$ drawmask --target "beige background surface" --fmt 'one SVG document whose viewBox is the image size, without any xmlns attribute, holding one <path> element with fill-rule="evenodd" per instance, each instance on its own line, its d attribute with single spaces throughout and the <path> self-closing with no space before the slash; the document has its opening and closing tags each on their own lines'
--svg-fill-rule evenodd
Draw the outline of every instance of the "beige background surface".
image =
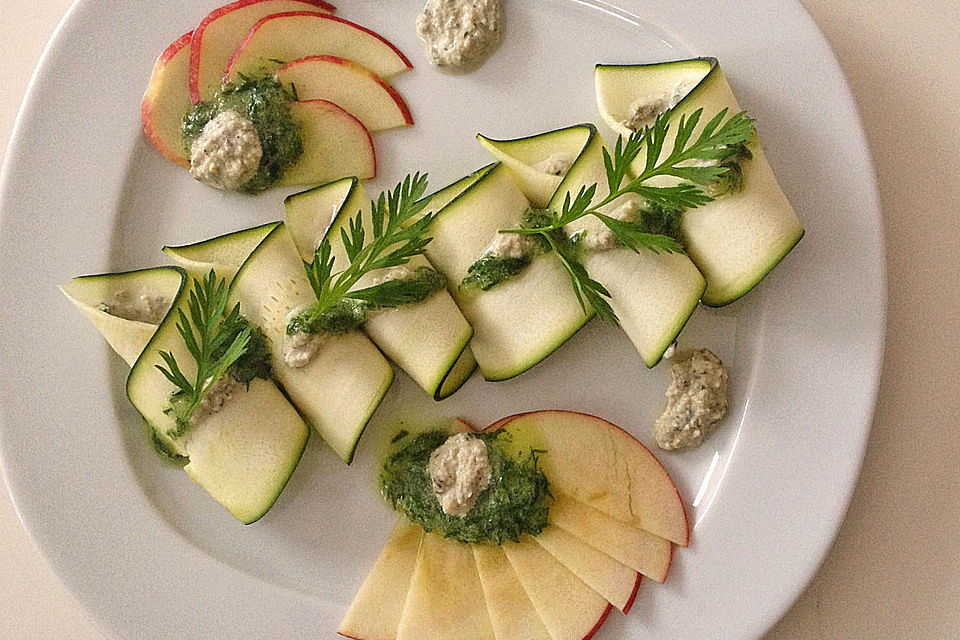
<svg viewBox="0 0 960 640">
<path fill-rule="evenodd" d="M 890 302 L 885 362 L 875 422 L 863 470 L 853 503 L 833 550 L 806 593 L 768 636 L 768 640 L 884 639 L 943 640 L 960 637 L 960 312 L 960 74 L 960 4 L 955 0 L 805 0 L 807 6 L 841 59 L 861 110 L 878 172 L 887 238 Z M 86 621 L 20 526 L 6 490 L 0 492 L 0 636 L 12 640 L 50 638 L 69 640 L 103 640 L 103 636 Z M 0 142 L 5 146 L 29 78 L 45 44 L 68 5 L 69 0 L 0 0 Z"/>
</svg>

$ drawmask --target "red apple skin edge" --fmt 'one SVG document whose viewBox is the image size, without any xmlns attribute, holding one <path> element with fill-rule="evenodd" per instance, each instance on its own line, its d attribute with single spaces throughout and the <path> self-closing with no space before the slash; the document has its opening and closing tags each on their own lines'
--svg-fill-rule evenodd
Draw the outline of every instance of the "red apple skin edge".
<svg viewBox="0 0 960 640">
<path fill-rule="evenodd" d="M 642 575 L 638 573 L 637 576 L 633 591 L 622 611 L 624 615 L 628 614 L 634 604 L 638 594 L 639 589 L 641 585 L 643 577 Z M 671 557 L 672 559 L 672 552 Z"/>
<path fill-rule="evenodd" d="M 224 75 L 224 81 L 228 78 L 237 59 L 246 47 L 254 34 L 263 23 L 270 20 L 284 17 L 303 16 L 310 16 L 334 21 L 354 27 L 376 38 L 389 47 L 398 56 L 408 69 L 412 69 L 413 65 L 407 57 L 394 45 L 381 35 L 363 26 L 333 15 L 311 13 L 313 12 L 285 12 L 266 16 L 253 25 L 236 50 L 228 63 Z"/>
<path fill-rule="evenodd" d="M 232 3 L 219 7 L 206 16 L 194 31 L 195 39 L 199 42 L 208 24 L 226 14 L 242 8 L 265 0 L 238 0 Z M 190 90 L 191 98 L 196 105 L 200 100 L 199 90 L 194 80 L 199 72 L 200 56 L 200 46 L 191 49 L 190 70 Z M 322 0 L 298 0 L 307 4 L 311 4 L 332 13 L 336 11 L 336 7 Z"/>
<path fill-rule="evenodd" d="M 482 431 L 487 432 L 491 432 L 502 428 L 512 421 L 521 417 L 539 413 L 562 413 L 583 416 L 601 421 L 621 431 L 627 435 L 632 439 L 656 461 L 670 480 L 673 485 L 682 506 L 683 510 L 687 533 L 687 544 L 680 546 L 689 546 L 690 532 L 689 519 L 684 501 L 671 477 L 657 457 L 637 439 L 624 429 L 600 417 L 588 413 L 562 410 L 541 410 L 539 411 L 530 411 L 518 413 L 501 419 L 495 422 Z M 671 553 L 671 563 L 672 561 L 672 551 Z"/>
<path fill-rule="evenodd" d="M 307 56 L 291 62 L 283 66 L 276 72 L 278 76 L 285 70 L 289 68 L 294 67 L 300 63 L 311 61 L 328 62 L 356 68 L 376 81 L 390 96 L 394 100 L 401 112 L 406 124 L 410 125 L 414 124 L 411 112 L 406 102 L 393 86 L 388 82 L 375 73 L 351 61 L 336 56 L 328 55 L 323 55 L 319 56 Z"/>
<path fill-rule="evenodd" d="M 582 640 L 591 640 L 604 624 L 613 608 L 614 605 L 608 604 L 604 612 L 594 626 Z"/>
<path fill-rule="evenodd" d="M 168 150 L 165 144 L 156 134 L 153 128 L 149 125 L 153 101 L 145 97 L 141 104 L 141 119 L 144 132 L 151 144 L 167 158 L 177 164 L 189 169 L 189 163 L 179 154 L 172 150 Z M 160 55 L 154 68 L 162 67 L 177 53 L 191 42 L 193 32 L 188 32 L 179 37 Z"/>
</svg>

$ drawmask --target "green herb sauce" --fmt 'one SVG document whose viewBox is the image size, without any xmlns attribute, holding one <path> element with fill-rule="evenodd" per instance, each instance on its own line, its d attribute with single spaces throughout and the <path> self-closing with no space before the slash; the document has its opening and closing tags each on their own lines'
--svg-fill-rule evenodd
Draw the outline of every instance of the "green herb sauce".
<svg viewBox="0 0 960 640">
<path fill-rule="evenodd" d="M 285 170 L 299 160 L 303 152 L 303 147 L 299 124 L 291 116 L 289 104 L 296 97 L 271 75 L 257 79 L 243 77 L 239 80 L 224 86 L 221 91 L 212 98 L 197 105 L 184 117 L 181 127 L 184 147 L 189 158 L 193 141 L 200 136 L 206 123 L 225 110 L 234 110 L 251 121 L 257 131 L 262 151 L 262 155 L 257 174 L 242 187 L 243 192 L 259 193 L 277 182 Z"/>
<path fill-rule="evenodd" d="M 425 529 L 465 543 L 500 543 L 504 540 L 517 541 L 522 534 L 536 536 L 547 526 L 550 495 L 548 481 L 537 465 L 537 452 L 531 451 L 523 459 L 511 459 L 498 441 L 504 434 L 475 434 L 486 444 L 491 467 L 491 481 L 467 514 L 462 517 L 452 516 L 443 512 L 432 488 L 428 468 L 431 453 L 451 435 L 441 430 L 432 430 L 415 435 L 405 434 L 396 440 L 396 450 L 384 461 L 379 477 L 380 492 L 391 507 Z"/>
<path fill-rule="evenodd" d="M 271 358 L 271 352 L 265 335 L 259 327 L 252 327 L 250 337 L 245 352 L 231 365 L 229 372 L 237 381 L 247 386 L 256 378 L 270 379 L 272 373 Z M 216 360 L 220 358 L 228 345 L 233 341 L 232 337 L 221 346 L 215 350 L 212 357 Z M 243 317 L 242 322 L 236 333 L 239 333 L 245 326 L 249 326 L 249 322 Z"/>
<path fill-rule="evenodd" d="M 729 156 L 720 161 L 719 166 L 728 169 L 719 176 L 709 188 L 709 194 L 716 198 L 731 193 L 741 192 L 746 182 L 742 163 L 752 158 L 752 153 L 745 143 L 739 143 Z"/>
<path fill-rule="evenodd" d="M 532 261 L 532 256 L 526 255 L 519 258 L 507 258 L 492 254 L 486 254 L 481 257 L 468 268 L 468 274 L 461 283 L 464 288 L 475 288 L 483 291 L 487 291 L 522 272 Z"/>
<path fill-rule="evenodd" d="M 680 241 L 680 213 L 656 204 L 652 204 L 640 211 L 640 218 L 638 222 L 643 232 L 667 236 L 675 240 Z"/>
<path fill-rule="evenodd" d="M 411 278 L 386 281 L 374 286 L 349 292 L 347 296 L 318 314 L 312 309 L 307 309 L 290 320 L 285 331 L 289 335 L 303 332 L 310 333 L 326 333 L 334 335 L 342 335 L 359 329 L 374 311 L 421 303 L 446 286 L 443 276 L 431 267 L 422 266 L 415 269 Z"/>
<path fill-rule="evenodd" d="M 545 238 L 538 234 L 523 236 L 529 244 L 529 251 L 523 256 L 518 258 L 501 256 L 489 253 L 485 253 L 468 268 L 468 274 L 464 279 L 461 286 L 467 289 L 486 291 L 519 274 L 531 263 L 536 256 L 550 251 L 550 244 Z M 520 228 L 530 229 L 548 226 L 552 220 L 548 211 L 533 208 L 529 208 L 525 213 L 520 224 Z"/>
</svg>

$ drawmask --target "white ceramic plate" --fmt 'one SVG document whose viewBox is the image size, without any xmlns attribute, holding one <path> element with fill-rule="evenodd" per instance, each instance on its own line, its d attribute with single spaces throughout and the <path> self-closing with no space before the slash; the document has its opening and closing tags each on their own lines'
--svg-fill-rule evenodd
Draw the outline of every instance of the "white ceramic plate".
<svg viewBox="0 0 960 640">
<path fill-rule="evenodd" d="M 462 415 L 481 425 L 523 409 L 568 408 L 599 414 L 649 441 L 649 425 L 661 406 L 666 369 L 646 370 L 621 332 L 594 322 L 542 364 L 509 383 L 485 383 L 477 376 L 448 402 L 434 403 L 401 374 L 360 445 L 355 465 L 345 468 L 314 436 L 297 471 L 273 510 L 255 526 L 243 527 L 152 450 L 122 389 L 126 367 L 55 288 L 73 275 L 163 264 L 160 245 L 186 242 L 281 217 L 281 192 L 254 198 L 215 192 L 194 182 L 153 150 L 141 135 L 138 108 L 154 59 L 170 40 L 191 28 L 216 2 L 207 0 L 187 10 L 179 1 L 82 0 L 73 6 L 51 42 L 24 104 L 2 174 L 0 365 L 3 426 L 0 447 L 6 478 L 24 523 L 49 561 L 91 617 L 116 638 L 330 638 L 385 539 L 393 518 L 373 491 L 378 438 L 401 421 Z M 425 62 L 412 25 L 421 1 L 340 0 L 339 13 L 383 33 L 409 54 L 418 68 L 395 82 L 414 110 L 416 128 L 377 136 L 383 188 L 413 169 L 429 171 L 435 188 L 489 161 L 473 135 L 518 136 L 582 121 L 598 121 L 593 94 L 593 63 L 655 61 L 701 55 L 717 56 L 742 103 L 756 118 L 772 164 L 808 231 L 805 239 L 756 291 L 724 310 L 699 309 L 681 339 L 684 345 L 712 347 L 732 368 L 736 403 L 726 428 L 695 452 L 660 456 L 682 489 L 694 526 L 692 547 L 679 551 L 667 584 L 646 583 L 630 616 L 612 615 L 600 638 L 757 638 L 783 613 L 813 574 L 830 544 L 850 498 L 868 432 L 879 370 L 884 312 L 883 243 L 873 172 L 853 101 L 838 65 L 809 16 L 795 0 L 619 0 L 625 10 L 589 0 L 507 0 L 508 35 L 502 50 L 477 73 L 459 78 L 436 74 Z"/>
</svg>

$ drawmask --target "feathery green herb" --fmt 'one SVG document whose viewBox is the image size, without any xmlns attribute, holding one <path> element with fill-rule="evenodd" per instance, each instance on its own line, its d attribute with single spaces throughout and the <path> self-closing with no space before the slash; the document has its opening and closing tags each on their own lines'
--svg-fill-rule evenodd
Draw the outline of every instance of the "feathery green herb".
<svg viewBox="0 0 960 640">
<path fill-rule="evenodd" d="M 350 264 L 336 272 L 330 237 L 325 237 L 315 252 L 312 262 L 304 264 L 307 278 L 318 301 L 310 309 L 290 322 L 287 333 L 329 331 L 325 324 L 334 324 L 333 329 L 339 330 L 347 325 L 328 322 L 332 315 L 342 318 L 344 311 L 352 313 L 357 320 L 355 328 L 362 324 L 366 311 L 420 302 L 444 285 L 441 275 L 426 267 L 418 268 L 412 278 L 389 281 L 361 289 L 351 290 L 364 275 L 373 271 L 407 264 L 412 257 L 422 255 L 431 238 L 428 234 L 434 215 L 418 216 L 429 202 L 421 199 L 427 188 L 427 176 L 418 174 L 407 177 L 391 191 L 382 194 L 371 203 L 371 234 L 365 232 L 362 211 L 349 220 L 339 232 Z"/>
<path fill-rule="evenodd" d="M 574 198 L 568 192 L 559 211 L 551 212 L 551 222 L 540 227 L 509 229 L 501 232 L 547 236 L 586 215 L 593 215 L 609 229 L 619 243 L 635 251 L 648 250 L 657 253 L 679 253 L 683 251 L 675 229 L 680 212 L 706 204 L 724 192 L 742 185 L 731 173 L 740 171 L 739 161 L 750 154 L 745 143 L 755 134 L 754 121 L 742 111 L 727 118 L 728 109 L 723 109 L 706 124 L 695 139 L 693 134 L 701 119 L 703 110 L 699 109 L 688 116 L 680 115 L 671 151 L 661 160 L 670 131 L 670 111 L 660 115 L 653 125 L 631 135 L 625 140 L 619 137 L 612 154 L 603 148 L 608 195 L 594 203 L 598 185 L 583 186 Z M 575 251 L 563 250 L 563 245 L 550 241 L 571 279 L 575 292 L 583 307 L 587 301 L 603 319 L 616 324 L 616 317 L 607 300 L 609 293 L 597 282 L 588 276 Z M 638 221 L 620 220 L 600 212 L 601 208 L 628 194 L 638 195 L 653 214 L 642 215 Z M 630 169 L 642 152 L 646 154 L 644 167 L 635 178 L 629 179 Z M 669 176 L 679 179 L 679 183 L 671 185 L 649 184 L 650 179 Z M 659 219 L 660 224 L 647 225 L 645 219 Z"/>
<path fill-rule="evenodd" d="M 159 354 L 166 366 L 155 365 L 176 388 L 170 397 L 170 405 L 168 412 L 174 415 L 176 427 L 169 435 L 176 437 L 182 435 L 203 399 L 228 370 L 247 350 L 251 335 L 251 328 L 241 326 L 246 323 L 239 313 L 239 304 L 226 313 L 229 288 L 225 280 L 218 280 L 212 269 L 205 278 L 192 280 L 187 306 L 189 314 L 178 308 L 178 320 L 176 326 L 197 367 L 193 381 L 187 378 L 171 352 L 163 351 Z"/>
</svg>

